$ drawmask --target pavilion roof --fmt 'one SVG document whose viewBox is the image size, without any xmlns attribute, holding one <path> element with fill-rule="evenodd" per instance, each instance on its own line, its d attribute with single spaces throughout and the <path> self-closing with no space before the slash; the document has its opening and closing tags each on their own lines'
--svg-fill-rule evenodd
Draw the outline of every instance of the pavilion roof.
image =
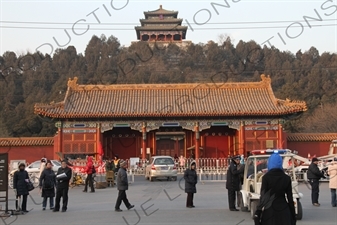
<svg viewBox="0 0 337 225">
<path fill-rule="evenodd" d="M 171 26 L 163 26 L 157 25 L 159 26 L 138 26 L 134 28 L 138 31 L 142 30 L 143 31 L 158 31 L 156 30 L 165 31 L 172 31 L 179 30 L 186 31 L 188 27 L 186 26 L 181 26 L 177 25 Z"/>
<path fill-rule="evenodd" d="M 0 147 L 9 147 L 28 146 L 50 146 L 54 145 L 54 137 L 21 137 L 17 138 L 0 138 Z"/>
<path fill-rule="evenodd" d="M 337 133 L 288 133 L 287 136 L 287 141 L 294 142 L 330 142 L 334 140 L 337 140 Z"/>
<path fill-rule="evenodd" d="M 181 25 L 183 20 L 183 19 L 172 18 L 168 18 L 168 19 L 140 19 L 140 21 L 142 25 L 145 24 L 152 24 L 156 23 L 157 24 L 174 23 L 178 25 Z"/>
<path fill-rule="evenodd" d="M 271 87 L 271 78 L 261 75 L 262 81 L 258 82 L 214 83 L 166 84 L 130 84 L 108 85 L 81 85 L 77 84 L 77 76 L 73 80 L 69 78 L 66 96 L 62 102 L 47 104 L 35 104 L 34 109 L 34 113 L 53 118 L 141 118 L 148 117 L 152 118 L 171 117 L 220 117 L 255 116 L 278 116 L 302 112 L 307 110 L 306 103 L 302 101 L 280 100 L 275 97 Z"/>
<path fill-rule="evenodd" d="M 177 16 L 178 12 L 179 11 L 167 10 L 162 8 L 162 5 L 160 5 L 159 9 L 151 11 L 144 12 L 144 14 L 147 18 L 147 15 L 162 15 L 160 14 L 165 15 L 175 15 L 175 17 Z"/>
</svg>

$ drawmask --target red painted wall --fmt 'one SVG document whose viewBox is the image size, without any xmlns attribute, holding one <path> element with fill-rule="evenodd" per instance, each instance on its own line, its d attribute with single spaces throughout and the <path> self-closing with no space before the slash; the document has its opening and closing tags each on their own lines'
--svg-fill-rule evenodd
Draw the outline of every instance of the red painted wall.
<svg viewBox="0 0 337 225">
<path fill-rule="evenodd" d="M 138 153 L 137 155 L 136 142 L 136 138 L 113 138 L 112 141 L 112 146 L 113 152 L 119 156 L 119 158 L 124 159 L 128 159 L 131 157 L 139 157 Z M 139 152 L 140 154 L 140 149 Z"/>
<path fill-rule="evenodd" d="M 303 157 L 307 157 L 310 152 L 311 157 L 316 154 L 317 157 L 325 155 L 327 155 L 330 147 L 331 142 L 292 142 L 288 141 L 287 144 L 287 148 L 291 150 L 295 150 L 298 151 L 298 155 L 302 156 Z"/>
<path fill-rule="evenodd" d="M 205 156 L 203 157 L 208 158 L 223 158 L 227 157 L 229 153 L 228 144 L 228 136 L 215 136 L 209 135 L 211 136 L 205 136 Z"/>
<path fill-rule="evenodd" d="M 43 157 L 45 157 L 48 159 L 54 159 L 54 146 L 19 146 L 17 147 L 0 147 L 0 153 L 4 153 L 8 152 L 9 154 L 9 161 L 12 160 L 26 160 L 26 162 L 30 163 L 39 160 Z"/>
</svg>

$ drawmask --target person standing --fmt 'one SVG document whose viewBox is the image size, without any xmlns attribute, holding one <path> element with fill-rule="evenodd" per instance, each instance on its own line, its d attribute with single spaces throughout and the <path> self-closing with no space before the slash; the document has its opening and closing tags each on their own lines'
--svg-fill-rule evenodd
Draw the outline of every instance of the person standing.
<svg viewBox="0 0 337 225">
<path fill-rule="evenodd" d="M 41 177 L 41 175 L 44 170 L 46 166 L 46 159 L 45 158 L 41 158 L 41 161 L 39 173 L 39 177 Z"/>
<path fill-rule="evenodd" d="M 46 167 L 42 173 L 40 177 L 39 188 L 40 186 L 40 191 L 42 190 L 43 203 L 42 204 L 43 210 L 47 209 L 46 208 L 47 202 L 48 197 L 49 199 L 50 209 L 53 210 L 54 208 L 55 186 L 56 188 L 56 176 L 53 170 L 52 169 L 52 164 L 50 160 L 48 160 L 46 164 Z"/>
<path fill-rule="evenodd" d="M 87 160 L 87 162 L 86 166 L 85 171 L 87 174 L 87 176 L 85 182 L 85 186 L 83 192 L 87 192 L 88 185 L 88 183 L 91 189 L 90 193 L 94 193 L 95 191 L 93 183 L 93 176 L 92 178 L 93 172 L 93 168 L 94 166 L 92 161 L 92 157 L 90 155 Z"/>
<path fill-rule="evenodd" d="M 185 165 L 185 159 L 183 155 L 181 155 L 179 159 L 179 163 L 181 168 L 183 168 Z"/>
<path fill-rule="evenodd" d="M 126 170 L 127 166 L 127 165 L 126 161 L 122 160 L 120 162 L 120 167 L 117 174 L 117 182 L 118 196 L 115 207 L 115 211 L 117 212 L 121 212 L 120 206 L 122 202 L 122 200 L 129 211 L 131 209 L 135 206 L 130 204 L 127 198 L 126 191 L 127 189 L 128 191 L 128 179 Z"/>
<path fill-rule="evenodd" d="M 118 155 L 115 155 L 114 160 L 115 170 L 115 174 L 114 178 L 116 181 L 118 170 L 119 172 L 120 164 L 120 160 Z M 113 183 L 116 184 L 116 183 L 117 182 Z"/>
<path fill-rule="evenodd" d="M 115 169 L 115 173 L 118 173 L 120 166 L 120 160 L 118 156 L 119 155 L 115 155 L 114 160 Z"/>
<path fill-rule="evenodd" d="M 241 182 L 240 179 L 240 174 L 244 174 L 244 165 L 241 165 L 239 169 L 238 166 L 240 163 L 240 156 L 236 156 L 231 159 L 230 165 L 227 171 L 227 175 L 226 188 L 228 191 L 228 199 L 229 207 L 230 211 L 240 211 L 235 207 L 236 193 L 238 191 L 240 191 Z"/>
<path fill-rule="evenodd" d="M 115 165 L 109 157 L 108 163 L 107 161 L 105 166 L 106 174 L 106 180 L 109 185 L 111 183 L 112 188 L 114 185 Z"/>
<path fill-rule="evenodd" d="M 63 160 L 61 164 L 61 166 L 58 170 L 56 176 L 57 183 L 56 198 L 55 208 L 54 208 L 53 212 L 58 212 L 60 209 L 60 202 L 61 196 L 63 200 L 62 211 L 62 212 L 66 212 L 68 203 L 68 199 L 69 183 L 70 180 L 72 175 L 72 171 L 67 165 L 67 161 L 65 160 Z"/>
<path fill-rule="evenodd" d="M 337 157 L 335 158 L 334 158 L 330 165 L 328 167 L 329 182 L 329 186 L 331 193 L 331 203 L 332 207 L 337 207 L 336 188 L 337 190 Z"/>
<path fill-rule="evenodd" d="M 318 201 L 319 197 L 319 181 L 321 178 L 325 178 L 325 177 L 321 171 L 319 170 L 318 165 L 319 160 L 317 158 L 313 158 L 312 161 L 312 162 L 309 166 L 307 173 L 307 177 L 311 186 L 311 196 L 312 204 L 317 207 L 321 205 L 320 204 Z"/>
<path fill-rule="evenodd" d="M 20 163 L 19 166 L 19 170 L 14 173 L 13 182 L 13 186 L 15 194 L 16 192 L 16 197 L 17 199 L 22 197 L 22 203 L 21 208 L 22 212 L 27 213 L 27 198 L 29 194 L 27 184 L 29 181 L 29 177 L 28 173 L 25 169 L 25 165 L 24 163 Z M 19 206 L 17 205 L 19 204 L 17 200 L 16 203 L 16 208 L 18 209 Z"/>
<path fill-rule="evenodd" d="M 196 166 L 196 162 L 194 161 L 192 161 L 189 169 L 186 169 L 184 173 L 185 185 L 185 193 L 187 193 L 186 207 L 189 208 L 194 208 L 193 199 L 194 195 L 197 191 L 196 190 L 197 179 Z"/>
<path fill-rule="evenodd" d="M 296 217 L 293 197 L 292 190 L 292 183 L 291 179 L 288 175 L 284 173 L 283 168 L 283 160 L 281 156 L 277 153 L 273 153 L 269 158 L 268 163 L 268 171 L 262 178 L 261 190 L 260 191 L 261 195 L 257 209 L 254 215 L 254 219 L 255 225 L 296 225 Z M 287 201 L 285 197 L 285 196 L 287 196 Z"/>
</svg>

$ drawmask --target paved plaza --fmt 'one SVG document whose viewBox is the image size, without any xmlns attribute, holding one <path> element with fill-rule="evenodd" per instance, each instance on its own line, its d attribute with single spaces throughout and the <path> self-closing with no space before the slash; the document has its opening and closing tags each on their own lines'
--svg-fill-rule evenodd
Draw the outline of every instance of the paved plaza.
<svg viewBox="0 0 337 225">
<path fill-rule="evenodd" d="M 122 203 L 121 208 L 124 212 L 114 212 L 114 206 L 117 196 L 117 192 L 116 188 L 97 189 L 95 193 L 82 193 L 83 187 L 76 187 L 69 190 L 69 202 L 68 211 L 64 213 L 60 212 L 55 213 L 50 210 L 42 211 L 42 200 L 37 189 L 31 192 L 31 198 L 28 198 L 28 209 L 32 210 L 25 215 L 14 216 L 5 220 L 0 220 L 0 224 L 37 225 L 46 225 L 44 224 L 57 225 L 63 224 L 72 225 L 98 225 L 105 224 L 128 225 L 153 225 L 170 225 L 174 224 L 189 225 L 201 224 L 220 225 L 249 225 L 254 224 L 248 212 L 231 212 L 228 210 L 227 193 L 224 182 L 210 182 L 197 184 L 197 193 L 194 200 L 196 207 L 191 209 L 185 207 L 186 195 L 181 188 L 184 188 L 184 180 L 179 177 L 178 181 L 158 181 L 150 182 L 145 180 L 143 176 L 136 176 L 134 183 L 129 186 L 128 197 L 131 203 L 136 207 L 132 210 L 128 211 Z M 310 191 L 305 184 L 300 184 L 299 189 L 304 195 L 302 202 L 304 214 L 303 219 L 296 224 L 308 225 L 312 224 L 333 225 L 337 225 L 337 208 L 332 208 L 330 204 L 330 192 L 328 188 L 328 183 L 321 183 L 321 187 L 320 199 L 321 207 L 315 207 L 311 205 L 310 196 Z M 10 202 L 11 208 L 14 208 L 14 202 Z M 11 200 L 14 196 L 11 191 Z"/>
</svg>

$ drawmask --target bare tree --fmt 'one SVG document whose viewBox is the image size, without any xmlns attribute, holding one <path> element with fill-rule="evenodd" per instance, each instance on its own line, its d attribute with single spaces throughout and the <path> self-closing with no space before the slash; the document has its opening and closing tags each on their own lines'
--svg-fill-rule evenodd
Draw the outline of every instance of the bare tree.
<svg viewBox="0 0 337 225">
<path fill-rule="evenodd" d="M 327 104 L 323 105 L 323 104 L 319 106 L 321 107 L 316 108 L 313 113 L 312 115 L 302 119 L 300 123 L 298 123 L 298 127 L 299 125 L 302 132 L 315 133 L 332 133 L 337 132 L 337 105 L 335 104 Z"/>
</svg>

